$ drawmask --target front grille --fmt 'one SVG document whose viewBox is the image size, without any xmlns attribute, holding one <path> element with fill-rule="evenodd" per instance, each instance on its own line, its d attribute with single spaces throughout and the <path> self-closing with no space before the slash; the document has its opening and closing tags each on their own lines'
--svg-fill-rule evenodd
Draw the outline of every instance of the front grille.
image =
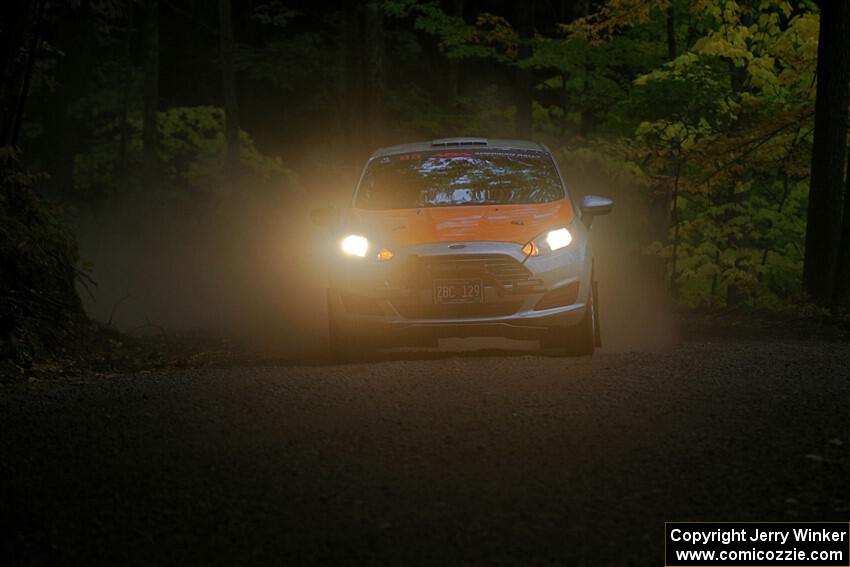
<svg viewBox="0 0 850 567">
<path fill-rule="evenodd" d="M 541 290 L 543 285 L 541 280 L 532 278 L 532 273 L 521 263 L 511 256 L 500 254 L 479 254 L 475 255 L 419 256 L 410 257 L 407 262 L 399 265 L 396 273 L 390 275 L 390 284 L 413 289 L 431 288 L 434 279 L 481 279 L 486 287 L 496 288 L 500 294 L 507 293 L 527 293 Z"/>
<path fill-rule="evenodd" d="M 521 308 L 523 302 L 519 301 L 484 303 L 444 304 L 420 304 L 394 301 L 393 306 L 402 317 L 413 319 L 459 319 L 483 317 L 501 317 L 513 315 Z"/>
</svg>

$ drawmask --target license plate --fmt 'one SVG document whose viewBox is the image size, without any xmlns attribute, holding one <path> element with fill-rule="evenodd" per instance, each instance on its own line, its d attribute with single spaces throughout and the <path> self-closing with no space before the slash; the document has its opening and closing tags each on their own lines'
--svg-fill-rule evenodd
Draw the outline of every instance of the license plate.
<svg viewBox="0 0 850 567">
<path fill-rule="evenodd" d="M 439 304 L 466 303 L 479 303 L 483 302 L 483 285 L 481 279 L 439 279 L 434 281 L 434 303 Z"/>
</svg>

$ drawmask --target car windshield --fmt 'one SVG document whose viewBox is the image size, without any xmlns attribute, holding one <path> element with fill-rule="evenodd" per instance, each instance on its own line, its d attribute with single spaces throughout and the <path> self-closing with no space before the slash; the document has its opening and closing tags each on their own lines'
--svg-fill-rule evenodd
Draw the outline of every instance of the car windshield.
<svg viewBox="0 0 850 567">
<path fill-rule="evenodd" d="M 393 155 L 374 159 L 365 173 L 355 200 L 355 207 L 374 210 L 493 204 L 536 204 L 554 201 L 565 197 L 564 189 L 551 158 L 543 152 L 517 151 L 472 150 L 474 151 L 426 152 Z"/>
</svg>

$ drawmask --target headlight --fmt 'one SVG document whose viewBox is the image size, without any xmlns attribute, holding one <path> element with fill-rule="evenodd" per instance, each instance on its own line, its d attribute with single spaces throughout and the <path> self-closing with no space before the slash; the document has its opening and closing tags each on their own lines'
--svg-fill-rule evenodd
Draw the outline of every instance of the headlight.
<svg viewBox="0 0 850 567">
<path fill-rule="evenodd" d="M 348 235 L 341 242 L 341 248 L 344 254 L 350 256 L 365 257 L 369 248 L 369 243 L 366 237 L 358 235 Z"/>
<path fill-rule="evenodd" d="M 571 243 L 572 237 L 567 228 L 560 228 L 548 232 L 546 236 L 546 241 L 552 251 L 558 250 L 567 246 Z"/>
<path fill-rule="evenodd" d="M 522 250 L 526 256 L 537 256 L 543 253 L 554 251 L 564 248 L 570 244 L 572 240 L 572 236 L 567 228 L 561 227 L 547 232 L 539 236 L 525 245 Z"/>
</svg>

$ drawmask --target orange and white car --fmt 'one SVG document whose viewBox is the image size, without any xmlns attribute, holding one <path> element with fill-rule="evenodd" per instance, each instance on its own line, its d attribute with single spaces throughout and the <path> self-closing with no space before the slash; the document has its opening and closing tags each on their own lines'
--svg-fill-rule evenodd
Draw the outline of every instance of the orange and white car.
<svg viewBox="0 0 850 567">
<path fill-rule="evenodd" d="M 612 200 L 588 195 L 578 208 L 567 190 L 555 160 L 545 146 L 530 141 L 472 138 L 450 138 L 378 149 L 366 163 L 349 208 L 341 214 L 330 208 L 312 211 L 315 223 L 334 227 L 338 245 L 330 267 L 328 306 L 331 350 L 338 359 L 358 359 L 380 347 L 415 344 L 434 345 L 440 337 L 498 336 L 540 340 L 541 346 L 572 355 L 592 354 L 599 341 L 598 304 L 589 231 L 593 217 L 611 212 Z"/>
</svg>

